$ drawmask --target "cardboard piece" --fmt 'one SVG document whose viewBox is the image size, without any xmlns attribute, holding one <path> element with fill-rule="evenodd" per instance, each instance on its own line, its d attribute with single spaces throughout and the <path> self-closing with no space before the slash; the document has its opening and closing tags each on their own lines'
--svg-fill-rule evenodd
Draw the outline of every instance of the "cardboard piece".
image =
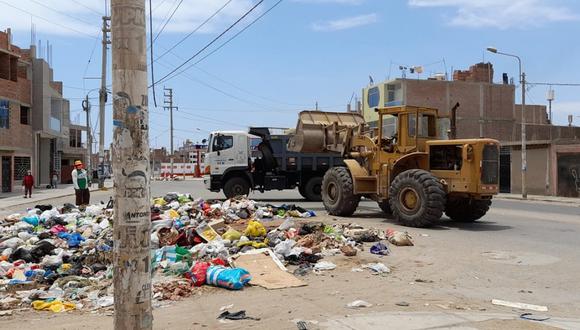
<svg viewBox="0 0 580 330">
<path fill-rule="evenodd" d="M 260 286 L 269 289 L 280 289 L 284 288 L 305 286 L 307 284 L 290 273 L 286 272 L 285 268 L 270 249 L 262 249 L 253 251 L 254 253 L 244 254 L 239 255 L 235 261 L 235 266 L 243 268 L 250 272 L 252 279 L 249 284 Z M 262 253 L 255 253 L 259 250 Z"/>
</svg>

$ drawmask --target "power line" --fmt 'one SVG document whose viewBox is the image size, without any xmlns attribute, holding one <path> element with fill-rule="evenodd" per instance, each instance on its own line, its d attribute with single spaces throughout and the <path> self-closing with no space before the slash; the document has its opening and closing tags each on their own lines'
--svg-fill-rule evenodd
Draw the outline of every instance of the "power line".
<svg viewBox="0 0 580 330">
<path fill-rule="evenodd" d="M 557 86 L 567 86 L 576 87 L 580 87 L 580 83 L 557 83 L 539 82 L 540 83 L 528 82 L 526 80 L 526 84 L 533 85 L 538 85 Z"/>
<path fill-rule="evenodd" d="M 52 21 L 44 17 L 35 14 L 31 12 L 17 7 L 12 5 L 6 1 L 0 0 L 0 2 L 22 12 L 26 13 L 30 15 L 38 18 L 54 25 L 59 26 L 66 29 L 89 37 L 95 39 L 99 39 L 85 32 L 80 31 L 71 27 L 55 22 Z"/>
<path fill-rule="evenodd" d="M 102 13 L 88 6 L 87 6 L 81 2 L 76 0 L 70 0 L 73 2 L 93 12 L 99 15 L 102 15 Z"/>
<path fill-rule="evenodd" d="M 212 19 L 219 13 L 229 4 L 234 0 L 229 0 L 223 5 L 209 17 L 199 25 L 197 27 L 178 42 L 161 55 L 155 59 L 155 62 L 166 55 L 168 53 L 178 46 L 196 32 Z"/>
<path fill-rule="evenodd" d="M 164 81 L 170 76 L 182 67 L 188 63 L 218 40 L 220 38 L 240 22 L 261 4 L 265 0 L 261 0 L 257 3 L 244 14 L 210 42 L 200 50 L 183 63 L 181 64 L 155 83 L 159 83 Z M 180 73 L 176 74 L 179 75 Z"/>
<path fill-rule="evenodd" d="M 78 21 L 89 25 L 93 25 L 94 23 L 84 20 L 69 14 L 61 12 L 36 0 L 29 0 L 41 6 L 59 14 L 62 15 L 66 16 Z"/>
<path fill-rule="evenodd" d="M 199 60 L 186 68 L 182 72 L 201 62 L 218 51 L 227 44 L 233 40 L 260 19 L 267 14 L 282 2 L 284 0 L 280 0 L 277 2 L 267 10 L 255 19 L 249 24 L 241 30 L 227 40 L 215 49 L 211 51 L 211 52 L 207 54 Z"/>
<path fill-rule="evenodd" d="M 163 26 L 162 26 L 160 30 L 152 41 L 150 46 L 151 48 L 153 44 L 158 38 L 164 30 L 167 25 L 171 20 L 174 15 L 179 8 L 183 2 L 183 0 L 180 0 L 176 7 L 175 7 L 173 11 L 169 17 L 165 22 Z"/>
</svg>

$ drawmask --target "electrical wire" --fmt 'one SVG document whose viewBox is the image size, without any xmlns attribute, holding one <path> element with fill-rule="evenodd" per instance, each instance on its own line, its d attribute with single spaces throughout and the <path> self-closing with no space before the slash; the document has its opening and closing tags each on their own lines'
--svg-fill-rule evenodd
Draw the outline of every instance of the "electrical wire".
<svg viewBox="0 0 580 330">
<path fill-rule="evenodd" d="M 76 0 L 69 0 L 91 11 L 99 15 L 102 15 L 102 13 L 88 6 L 87 6 L 81 2 Z"/>
<path fill-rule="evenodd" d="M 48 9 L 61 15 L 66 16 L 73 19 L 86 24 L 90 25 L 94 25 L 94 23 L 86 21 L 87 20 L 82 19 L 66 13 L 61 12 L 36 0 L 29 0 L 43 7 Z"/>
<path fill-rule="evenodd" d="M 155 42 L 164 30 L 167 25 L 171 20 L 174 15 L 179 8 L 183 2 L 183 0 L 180 0 L 176 7 L 175 7 L 173 11 L 169 17 L 165 22 L 160 31 L 156 34 L 155 38 L 151 41 L 151 43 L 150 47 L 152 47 L 154 42 Z"/>
<path fill-rule="evenodd" d="M 264 0 L 261 0 L 257 3 L 244 14 L 210 42 L 200 50 L 184 62 L 156 82 L 159 83 L 165 81 L 170 76 L 188 63 L 209 47 L 218 40 L 230 30 L 234 27 L 258 7 Z M 174 76 L 170 78 L 173 78 L 181 73 L 179 73 Z"/>
<path fill-rule="evenodd" d="M 195 33 L 212 19 L 223 10 L 226 6 L 230 4 L 233 0 L 229 0 L 223 5 L 209 17 L 179 41 L 167 50 L 161 55 L 154 60 L 156 61 L 163 57 L 174 49 Z"/>
<path fill-rule="evenodd" d="M 189 66 L 185 69 L 183 71 L 187 70 L 193 66 L 198 64 L 204 60 L 218 51 L 227 44 L 233 40 L 247 29 L 250 27 L 268 13 L 281 3 L 284 0 L 279 0 L 272 6 L 267 10 L 255 19 L 249 24 L 245 27 L 216 48 L 196 62 Z"/>
<path fill-rule="evenodd" d="M 65 25 L 55 22 L 52 21 L 46 18 L 28 11 L 12 5 L 6 1 L 0 0 L 0 3 L 3 3 L 8 6 L 25 13 L 38 18 L 52 24 L 80 34 L 82 34 L 89 37 L 95 39 L 99 39 L 87 33 Z"/>
</svg>

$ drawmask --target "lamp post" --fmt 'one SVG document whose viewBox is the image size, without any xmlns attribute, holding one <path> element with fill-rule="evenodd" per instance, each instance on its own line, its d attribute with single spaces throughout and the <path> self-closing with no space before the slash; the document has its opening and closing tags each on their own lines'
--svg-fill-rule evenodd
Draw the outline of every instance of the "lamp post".
<svg viewBox="0 0 580 330">
<path fill-rule="evenodd" d="M 525 74 L 522 70 L 522 64 L 521 60 L 519 56 L 498 51 L 495 47 L 488 47 L 486 51 L 493 53 L 516 58 L 518 62 L 521 87 L 521 97 L 522 101 L 521 112 L 521 161 L 522 165 L 521 170 L 522 179 L 521 177 L 522 197 L 523 199 L 527 199 L 526 177 L 527 167 L 526 142 L 526 135 L 525 112 L 525 86 L 526 82 L 525 78 Z"/>
</svg>

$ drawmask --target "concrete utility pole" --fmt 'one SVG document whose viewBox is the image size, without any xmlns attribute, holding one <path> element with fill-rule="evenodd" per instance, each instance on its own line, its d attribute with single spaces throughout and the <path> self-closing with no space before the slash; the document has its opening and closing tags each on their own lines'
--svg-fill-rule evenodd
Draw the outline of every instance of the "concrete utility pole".
<svg viewBox="0 0 580 330">
<path fill-rule="evenodd" d="M 114 250 L 113 261 L 114 305 L 115 309 L 114 324 L 115 329 L 152 329 L 151 283 L 150 228 L 150 175 L 148 129 L 148 102 L 146 40 L 145 0 L 111 0 L 112 57 L 113 107 L 113 161 L 115 186 L 114 217 Z"/>
<path fill-rule="evenodd" d="M 87 170 L 89 173 L 89 178 L 92 178 L 91 164 L 92 152 L 92 142 L 90 122 L 90 102 L 87 94 L 85 98 L 82 103 L 83 110 L 86 112 L 86 119 L 87 141 L 87 162 L 86 166 Z M 89 180 L 89 188 L 91 185 L 91 180 Z"/>
<path fill-rule="evenodd" d="M 98 189 L 104 189 L 104 148 L 105 126 L 105 105 L 107 101 L 106 79 L 107 63 L 107 50 L 110 43 L 108 36 L 110 29 L 107 22 L 110 21 L 110 17 L 106 16 L 101 17 L 103 21 L 102 32 L 102 57 L 101 80 L 101 86 L 99 92 L 99 124 L 100 128 L 99 141 L 99 158 L 100 170 L 96 173 L 100 173 Z"/>
<path fill-rule="evenodd" d="M 170 173 L 171 179 L 173 179 L 174 171 L 174 146 L 173 141 L 174 143 L 173 132 L 174 132 L 173 125 L 173 109 L 179 108 L 173 106 L 173 88 L 164 88 L 164 92 L 165 91 L 169 92 L 163 95 L 165 96 L 164 104 L 166 104 L 163 109 L 169 109 L 170 113 Z"/>
</svg>

